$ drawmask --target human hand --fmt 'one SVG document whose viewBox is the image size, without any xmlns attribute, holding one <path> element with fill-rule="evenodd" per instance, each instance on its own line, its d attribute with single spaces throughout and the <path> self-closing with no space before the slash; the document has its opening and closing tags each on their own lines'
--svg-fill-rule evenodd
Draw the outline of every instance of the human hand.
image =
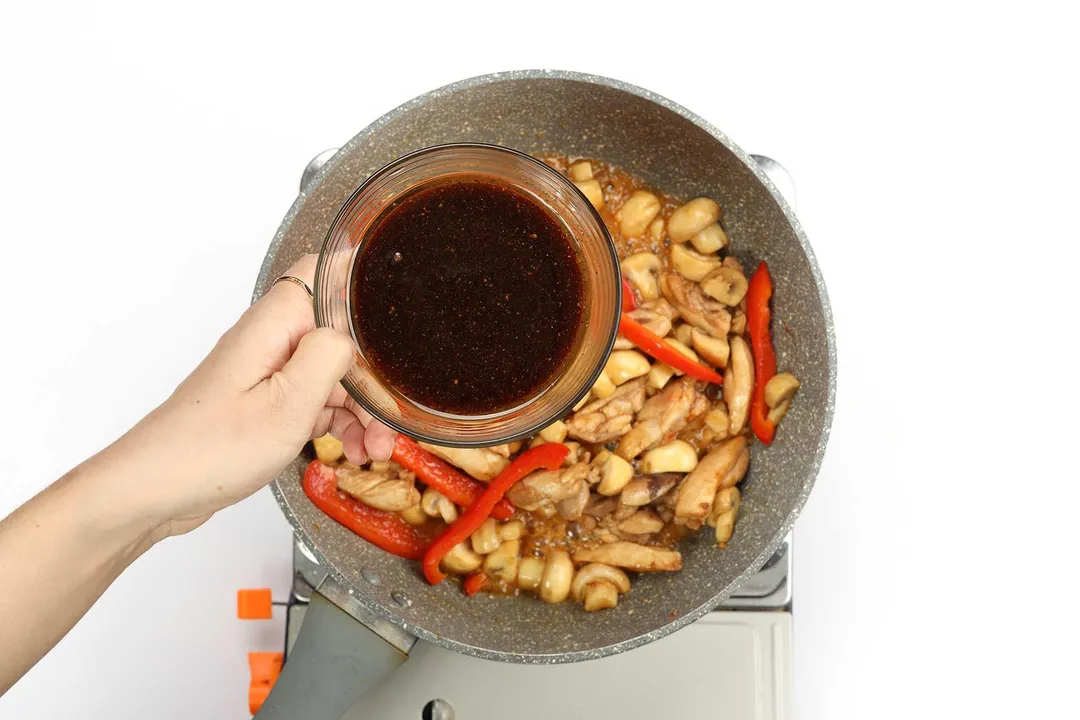
<svg viewBox="0 0 1080 720">
<path fill-rule="evenodd" d="M 329 328 L 315 328 L 311 300 L 300 286 L 282 281 L 249 308 L 173 395 L 114 445 L 90 462 L 112 461 L 111 469 L 121 474 L 126 466 L 135 476 L 151 474 L 128 493 L 134 493 L 156 539 L 189 531 L 220 509 L 243 499 L 271 481 L 301 450 L 306 441 L 329 432 L 342 441 L 346 457 L 353 463 L 390 459 L 396 433 L 375 420 L 349 396 L 339 382 L 355 358 L 352 339 Z M 316 256 L 308 255 L 287 272 L 313 286 Z"/>
</svg>

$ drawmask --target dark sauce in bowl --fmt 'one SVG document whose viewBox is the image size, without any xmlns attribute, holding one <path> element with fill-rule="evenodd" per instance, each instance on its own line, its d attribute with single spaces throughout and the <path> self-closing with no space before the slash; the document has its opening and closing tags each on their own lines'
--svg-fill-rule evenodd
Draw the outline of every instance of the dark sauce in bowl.
<svg viewBox="0 0 1080 720">
<path fill-rule="evenodd" d="M 537 396 L 554 382 L 570 358 L 582 318 L 584 286 L 582 262 L 566 227 L 544 206 L 526 193 L 488 178 L 465 178 L 420 187 L 395 201 L 373 225 L 355 259 L 350 289 L 353 329 L 362 353 L 381 380 L 414 402 L 442 412 L 459 415 L 487 415 L 514 408 Z"/>
</svg>

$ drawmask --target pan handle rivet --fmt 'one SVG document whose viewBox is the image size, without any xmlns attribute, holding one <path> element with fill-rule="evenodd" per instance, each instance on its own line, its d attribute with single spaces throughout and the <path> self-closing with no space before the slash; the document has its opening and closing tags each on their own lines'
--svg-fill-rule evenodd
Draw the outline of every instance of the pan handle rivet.
<svg viewBox="0 0 1080 720">
<path fill-rule="evenodd" d="M 422 720 L 454 720 L 454 711 L 452 706 L 446 701 L 442 699 L 436 699 L 428 702 L 424 707 L 421 716 Z"/>
<path fill-rule="evenodd" d="M 379 585 L 381 581 L 378 575 L 374 572 L 366 568 L 361 570 L 361 575 L 365 581 L 373 585 Z"/>
<path fill-rule="evenodd" d="M 397 591 L 393 591 L 390 595 L 392 601 L 400 607 L 411 607 L 412 601 L 403 592 Z"/>
</svg>

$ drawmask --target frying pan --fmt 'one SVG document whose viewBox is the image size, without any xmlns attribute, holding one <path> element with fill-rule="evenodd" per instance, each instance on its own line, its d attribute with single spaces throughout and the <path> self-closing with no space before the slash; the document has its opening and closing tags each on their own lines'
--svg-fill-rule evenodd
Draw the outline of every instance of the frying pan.
<svg viewBox="0 0 1080 720">
<path fill-rule="evenodd" d="M 417 638 L 480 658 L 523 663 L 560 663 L 593 659 L 634 648 L 678 630 L 715 607 L 764 564 L 792 526 L 811 489 L 825 450 L 834 404 L 836 361 L 831 313 L 823 279 L 805 235 L 790 207 L 755 161 L 710 124 L 685 109 L 646 90 L 607 78 L 560 71 L 515 71 L 467 79 L 417 97 L 376 120 L 332 156 L 304 188 L 273 238 L 252 297 L 257 300 L 303 254 L 318 251 L 340 206 L 363 180 L 383 165 L 411 151 L 436 144 L 468 141 L 498 144 L 524 151 L 599 157 L 641 176 L 649 183 L 684 199 L 705 195 L 719 200 L 735 254 L 749 267 L 767 259 L 774 281 L 774 336 L 780 369 L 793 372 L 803 384 L 771 447 L 754 447 L 736 530 L 726 550 L 717 549 L 710 532 L 700 532 L 682 544 L 683 568 L 679 573 L 641 574 L 615 609 L 586 614 L 578 604 L 548 605 L 531 598 L 466 597 L 455 582 L 429 587 L 416 565 L 377 549 L 326 517 L 304 495 L 300 481 L 307 458 L 298 458 L 273 482 L 272 491 L 305 550 L 327 573 L 311 602 L 296 645 L 259 717 L 338 718 L 365 689 L 403 661 Z"/>
</svg>

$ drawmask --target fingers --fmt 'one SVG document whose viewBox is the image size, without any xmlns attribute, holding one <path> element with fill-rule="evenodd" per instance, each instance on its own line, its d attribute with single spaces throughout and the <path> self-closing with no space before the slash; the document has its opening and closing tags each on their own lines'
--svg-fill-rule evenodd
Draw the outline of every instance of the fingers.
<svg viewBox="0 0 1080 720">
<path fill-rule="evenodd" d="M 315 327 L 313 307 L 313 300 L 304 289 L 289 280 L 276 283 L 265 296 L 258 301 L 255 306 L 261 310 L 255 319 L 261 324 L 270 325 L 280 325 L 288 331 L 288 351 L 292 353 L 302 338 Z M 313 289 L 317 255 L 311 254 L 303 257 L 284 274 L 304 281 L 308 288 Z"/>
<path fill-rule="evenodd" d="M 341 441 L 348 460 L 355 464 L 361 464 L 368 458 L 377 461 L 384 461 L 391 458 L 396 438 L 396 432 L 371 417 L 369 413 L 356 403 L 342 388 L 343 399 L 338 400 L 336 391 L 331 393 L 327 405 L 320 414 L 312 432 L 312 437 L 319 437 L 328 432 Z"/>
<path fill-rule="evenodd" d="M 364 440 L 364 445 L 368 455 L 374 460 L 380 461 L 390 459 L 393 451 L 397 433 L 377 420 L 373 420 L 367 425 Z"/>
<path fill-rule="evenodd" d="M 202 377 L 229 389 L 248 390 L 282 368 L 295 351 L 301 339 L 315 328 L 312 301 L 304 290 L 293 283 L 283 281 L 274 285 L 266 295 L 246 310 L 237 323 L 225 333 L 197 372 Z M 312 285 L 317 255 L 307 255 L 287 272 Z"/>
<path fill-rule="evenodd" d="M 350 462 L 357 465 L 365 463 L 369 457 L 365 447 L 365 429 L 357 416 L 349 410 L 343 407 L 326 407 L 321 411 L 312 433 L 312 438 L 320 437 L 328 432 L 341 441 L 346 458 Z"/>
<path fill-rule="evenodd" d="M 280 398 L 283 407 L 290 417 L 290 427 L 294 423 L 307 428 L 313 427 L 326 403 L 328 397 L 353 362 L 354 352 L 351 339 L 329 328 L 317 328 L 301 338 L 293 355 L 274 376 L 278 390 L 284 397 Z"/>
</svg>

